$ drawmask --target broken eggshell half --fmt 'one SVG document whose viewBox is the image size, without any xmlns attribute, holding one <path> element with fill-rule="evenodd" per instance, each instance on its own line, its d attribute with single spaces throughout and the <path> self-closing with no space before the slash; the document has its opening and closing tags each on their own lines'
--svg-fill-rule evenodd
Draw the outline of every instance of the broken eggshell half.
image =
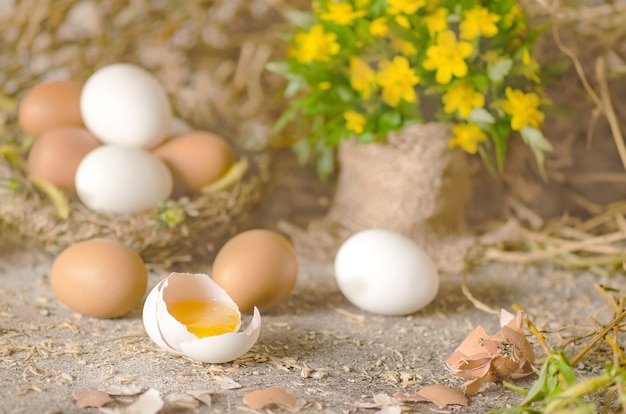
<svg viewBox="0 0 626 414">
<path fill-rule="evenodd" d="M 244 355 L 254 346 L 260 334 L 261 320 L 259 311 L 255 307 L 250 325 L 240 333 L 241 314 L 236 304 L 227 293 L 206 274 L 172 273 L 154 287 L 145 299 L 143 311 L 143 324 L 148 335 L 159 347 L 173 354 L 185 356 L 198 361 L 209 363 L 223 363 L 232 361 Z"/>
</svg>

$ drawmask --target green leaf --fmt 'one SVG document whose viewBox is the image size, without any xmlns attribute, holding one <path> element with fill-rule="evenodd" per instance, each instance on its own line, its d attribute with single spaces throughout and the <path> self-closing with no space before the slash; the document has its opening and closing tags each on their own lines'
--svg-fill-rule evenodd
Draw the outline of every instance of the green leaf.
<svg viewBox="0 0 626 414">
<path fill-rule="evenodd" d="M 365 133 L 358 136 L 358 139 L 361 143 L 366 144 L 370 143 L 375 142 L 376 138 L 374 134 L 370 133 Z"/>
<path fill-rule="evenodd" d="M 495 122 L 495 118 L 484 108 L 474 108 L 470 114 L 467 119 L 470 122 L 475 123 L 479 125 L 492 124 Z"/>
<path fill-rule="evenodd" d="M 547 177 L 544 166 L 545 157 L 544 152 L 550 152 L 553 150 L 552 146 L 542 133 L 542 132 L 531 126 L 527 126 L 520 131 L 521 136 L 525 143 L 529 145 L 534 154 L 542 176 L 545 180 Z"/>
<path fill-rule="evenodd" d="M 504 164 L 506 156 L 507 147 L 507 139 L 510 132 L 510 128 L 508 123 L 500 122 L 499 123 L 495 123 L 490 126 L 490 129 L 495 148 L 496 160 L 497 166 L 499 171 L 502 171 Z"/>
<path fill-rule="evenodd" d="M 349 101 L 353 99 L 354 95 L 353 90 L 347 87 L 342 86 L 338 86 L 334 88 L 336 93 L 337 93 L 341 100 L 345 101 Z"/>
<path fill-rule="evenodd" d="M 524 388 L 516 386 L 513 384 L 507 381 L 502 381 L 503 385 L 507 388 L 520 394 L 527 395 L 529 391 Z"/>
<path fill-rule="evenodd" d="M 273 126 L 271 132 L 273 134 L 275 134 L 282 130 L 286 125 L 290 121 L 293 119 L 304 104 L 304 102 L 299 100 L 294 102 L 277 120 Z"/>
<path fill-rule="evenodd" d="M 292 145 L 292 149 L 296 155 L 298 161 L 301 166 L 308 164 L 311 157 L 311 148 L 309 144 L 305 138 L 301 140 Z"/>
<path fill-rule="evenodd" d="M 317 174 L 322 181 L 326 181 L 333 171 L 334 167 L 334 154 L 331 148 L 325 147 L 317 159 L 316 170 Z"/>
<path fill-rule="evenodd" d="M 565 354 L 561 352 L 555 354 L 558 359 L 558 372 L 562 375 L 566 382 L 569 386 L 573 385 L 577 381 L 575 373 L 568 360 Z"/>
<path fill-rule="evenodd" d="M 496 176 L 497 174 L 496 170 L 493 165 L 492 161 L 487 150 L 484 145 L 479 145 L 478 148 L 479 155 L 480 155 L 484 165 L 487 170 L 492 176 Z"/>
<path fill-rule="evenodd" d="M 290 75 L 286 77 L 289 81 L 285 89 L 285 96 L 289 98 L 292 97 L 306 85 L 306 82 L 304 78 L 299 76 Z"/>
<path fill-rule="evenodd" d="M 527 405 L 533 402 L 538 401 L 545 398 L 548 379 L 548 369 L 551 363 L 551 359 L 549 357 L 544 363 L 539 371 L 538 378 L 533 385 L 529 391 L 526 397 L 521 404 L 523 406 Z"/>
<path fill-rule="evenodd" d="M 285 12 L 284 15 L 287 21 L 298 27 L 305 29 L 309 28 L 313 25 L 315 21 L 315 17 L 310 13 L 302 11 L 292 9 Z"/>
<path fill-rule="evenodd" d="M 269 62 L 265 64 L 265 69 L 273 73 L 274 73 L 285 76 L 289 73 L 289 65 L 287 62 L 279 61 L 272 61 L 274 62 Z"/>
<path fill-rule="evenodd" d="M 504 59 L 488 65 L 487 69 L 487 73 L 490 80 L 494 82 L 499 82 L 503 80 L 509 73 L 514 62 L 510 59 Z"/>
<path fill-rule="evenodd" d="M 471 82 L 474 87 L 479 91 L 484 93 L 488 91 L 489 89 L 489 83 L 490 85 L 489 79 L 486 75 L 482 74 L 476 74 L 471 77 Z"/>
<path fill-rule="evenodd" d="M 378 120 L 378 127 L 381 132 L 385 132 L 397 129 L 399 128 L 402 119 L 400 114 L 396 111 L 387 111 L 380 116 Z"/>
</svg>

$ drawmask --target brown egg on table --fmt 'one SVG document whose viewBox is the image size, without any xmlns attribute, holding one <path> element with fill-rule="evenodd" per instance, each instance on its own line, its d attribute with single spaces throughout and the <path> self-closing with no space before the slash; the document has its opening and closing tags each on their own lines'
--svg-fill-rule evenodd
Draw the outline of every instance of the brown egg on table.
<svg viewBox="0 0 626 414">
<path fill-rule="evenodd" d="M 72 80 L 57 80 L 43 83 L 35 86 L 24 96 L 19 105 L 18 112 L 18 120 L 21 127 L 27 134 L 40 134 L 50 129 L 65 126 L 84 126 L 80 110 L 80 99 L 83 83 Z"/>
<path fill-rule="evenodd" d="M 78 166 L 86 154 L 102 144 L 86 129 L 79 127 L 59 127 L 44 132 L 33 144 L 28 155 L 28 167 L 30 176 L 40 179 L 55 185 L 69 194 L 75 194 L 75 177 Z"/>
<path fill-rule="evenodd" d="M 63 250 L 55 260 L 50 271 L 51 285 L 53 290 L 61 302 L 71 309 L 86 316 L 101 318 L 112 318 L 121 316 L 127 313 L 140 303 L 144 296 L 147 286 L 147 270 L 142 259 L 134 250 L 122 243 L 112 240 L 98 238 L 79 242 Z"/>
<path fill-rule="evenodd" d="M 201 189 L 224 175 L 235 162 L 234 150 L 228 142 L 217 135 L 202 131 L 192 131 L 171 138 L 152 151 L 153 155 L 165 162 L 171 170 L 174 180 L 174 198 L 184 195 L 191 195 L 200 193 Z"/>
<path fill-rule="evenodd" d="M 283 236 L 275 232 L 264 229 L 254 229 L 240 233 L 228 241 L 219 251 L 215 259 L 212 270 L 212 279 L 225 290 L 238 305 L 241 312 L 251 313 L 255 305 L 262 312 L 270 309 L 281 303 L 291 292 L 296 282 L 298 270 L 298 262 L 296 252 L 292 244 Z"/>
</svg>

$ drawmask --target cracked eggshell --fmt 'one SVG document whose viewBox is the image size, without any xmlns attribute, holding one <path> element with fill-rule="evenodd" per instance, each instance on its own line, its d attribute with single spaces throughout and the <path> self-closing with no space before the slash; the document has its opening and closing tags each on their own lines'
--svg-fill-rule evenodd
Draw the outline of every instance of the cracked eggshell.
<svg viewBox="0 0 626 414">
<path fill-rule="evenodd" d="M 260 312 L 255 308 L 251 322 L 244 331 L 239 332 L 241 321 L 241 315 L 236 304 L 229 295 L 206 274 L 171 273 L 168 277 L 157 284 L 146 297 L 143 310 L 143 321 L 145 329 L 151 339 L 161 348 L 175 355 L 183 355 L 195 360 L 208 363 L 222 363 L 234 360 L 242 356 L 252 348 L 258 339 L 261 326 Z M 208 303 L 219 303 L 227 306 L 236 312 L 239 317 L 239 322 L 233 332 L 200 338 L 191 332 L 168 311 L 167 303 L 174 303 L 182 300 L 196 300 Z"/>
</svg>

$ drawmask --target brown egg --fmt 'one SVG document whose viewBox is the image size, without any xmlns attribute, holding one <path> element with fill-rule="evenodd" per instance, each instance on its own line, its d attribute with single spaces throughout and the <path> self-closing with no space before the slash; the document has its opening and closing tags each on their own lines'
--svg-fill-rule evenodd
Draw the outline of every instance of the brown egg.
<svg viewBox="0 0 626 414">
<path fill-rule="evenodd" d="M 70 194 L 75 194 L 75 175 L 79 164 L 86 154 L 101 144 L 95 137 L 84 128 L 76 127 L 61 127 L 46 131 L 33 143 L 28 155 L 28 166 L 30 175 L 55 185 Z"/>
<path fill-rule="evenodd" d="M 18 120 L 20 125 L 25 132 L 31 134 L 40 134 L 50 129 L 63 126 L 84 126 L 80 110 L 80 97 L 83 85 L 81 82 L 70 80 L 58 80 L 42 83 L 32 88 L 21 100 L 18 111 Z"/>
<path fill-rule="evenodd" d="M 251 313 L 256 305 L 261 312 L 271 309 L 280 303 L 288 296 L 295 285 L 298 271 L 298 262 L 295 250 L 291 243 L 283 236 L 273 231 L 262 229 L 254 229 L 240 233 L 228 241 L 220 250 L 215 259 L 212 271 L 212 279 L 225 290 L 237 304 L 242 312 Z"/>
<path fill-rule="evenodd" d="M 73 310 L 84 315 L 100 318 L 112 318 L 124 315 L 140 303 L 145 293 L 147 285 L 147 270 L 143 261 L 139 255 L 129 247 L 119 242 L 105 239 L 92 239 L 77 243 L 67 248 L 57 257 L 52 266 L 50 274 L 52 288 L 61 302 Z"/>
<path fill-rule="evenodd" d="M 222 138 L 214 134 L 201 131 L 192 131 L 169 139 L 153 151 L 154 155 L 166 162 L 171 171 L 174 178 L 175 185 L 174 198 L 187 194 L 197 194 L 205 186 L 220 178 L 233 164 L 235 160 L 235 155 L 231 146 Z"/>
</svg>

